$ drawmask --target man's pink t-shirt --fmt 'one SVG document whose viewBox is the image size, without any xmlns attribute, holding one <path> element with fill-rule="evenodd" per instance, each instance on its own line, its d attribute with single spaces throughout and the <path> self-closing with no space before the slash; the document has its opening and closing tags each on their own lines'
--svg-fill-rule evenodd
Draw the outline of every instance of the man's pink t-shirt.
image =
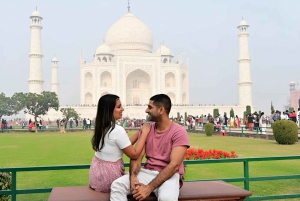
<svg viewBox="0 0 300 201">
<path fill-rule="evenodd" d="M 145 146 L 146 158 L 147 158 L 146 162 L 144 166 L 145 169 L 154 170 L 161 172 L 170 162 L 170 159 L 172 148 L 178 146 L 183 146 L 190 147 L 189 142 L 188 135 L 184 127 L 176 123 L 172 123 L 169 129 L 164 132 L 157 132 L 155 128 L 155 123 L 153 123 L 150 133 L 148 134 Z M 181 177 L 184 173 L 184 167 L 182 162 L 178 172 Z"/>
</svg>

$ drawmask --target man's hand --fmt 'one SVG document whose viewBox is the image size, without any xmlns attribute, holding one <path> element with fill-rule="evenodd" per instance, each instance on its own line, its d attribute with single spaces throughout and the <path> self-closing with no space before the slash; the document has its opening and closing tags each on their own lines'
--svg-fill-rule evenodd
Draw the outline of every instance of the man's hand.
<svg viewBox="0 0 300 201">
<path fill-rule="evenodd" d="M 139 182 L 135 184 L 136 187 L 137 188 L 132 191 L 133 196 L 136 200 L 140 201 L 144 200 L 151 194 L 152 190 L 148 185 L 144 185 L 144 184 Z"/>
<path fill-rule="evenodd" d="M 139 182 L 136 176 L 132 175 L 130 177 L 130 186 L 131 192 L 132 192 L 140 187 L 139 186 L 138 184 L 141 182 Z"/>
</svg>

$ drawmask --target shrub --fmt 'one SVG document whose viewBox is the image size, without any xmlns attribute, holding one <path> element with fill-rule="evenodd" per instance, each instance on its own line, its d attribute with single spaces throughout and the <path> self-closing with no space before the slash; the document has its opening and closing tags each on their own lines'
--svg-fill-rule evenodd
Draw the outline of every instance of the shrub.
<svg viewBox="0 0 300 201">
<path fill-rule="evenodd" d="M 216 117 L 219 113 L 219 109 L 215 108 L 217 109 L 213 109 L 213 117 Z"/>
<path fill-rule="evenodd" d="M 298 140 L 298 127 L 296 123 L 292 121 L 288 120 L 278 120 L 280 121 L 276 121 L 272 124 L 273 132 L 275 139 L 279 144 L 295 144 Z"/>
<path fill-rule="evenodd" d="M 251 114 L 251 106 L 247 105 L 246 108 L 246 110 L 247 114 Z"/>
<path fill-rule="evenodd" d="M 0 191 L 3 190 L 11 190 L 11 173 L 7 172 L 0 172 Z M 10 195 L 0 195 L 0 201 L 7 201 L 11 200 Z"/>
<path fill-rule="evenodd" d="M 206 123 L 208 124 L 205 124 L 205 130 L 206 136 L 212 136 L 214 129 L 214 124 L 210 123 Z"/>
<path fill-rule="evenodd" d="M 231 108 L 230 113 L 230 117 L 234 117 L 234 112 L 233 108 Z"/>
</svg>

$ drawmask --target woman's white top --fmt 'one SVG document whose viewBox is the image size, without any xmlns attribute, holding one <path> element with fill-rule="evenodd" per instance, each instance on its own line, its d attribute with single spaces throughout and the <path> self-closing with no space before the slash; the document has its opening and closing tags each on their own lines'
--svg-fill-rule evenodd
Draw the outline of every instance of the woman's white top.
<svg viewBox="0 0 300 201">
<path fill-rule="evenodd" d="M 115 125 L 115 128 L 109 133 L 107 133 L 104 139 L 104 144 L 103 148 L 99 151 L 95 151 L 95 156 L 103 160 L 108 161 L 114 162 L 118 160 L 123 157 L 123 151 L 121 150 L 131 145 L 130 139 L 129 138 L 123 127 L 119 126 L 120 125 Z M 100 143 L 99 147 L 101 147 L 101 140 Z"/>
</svg>

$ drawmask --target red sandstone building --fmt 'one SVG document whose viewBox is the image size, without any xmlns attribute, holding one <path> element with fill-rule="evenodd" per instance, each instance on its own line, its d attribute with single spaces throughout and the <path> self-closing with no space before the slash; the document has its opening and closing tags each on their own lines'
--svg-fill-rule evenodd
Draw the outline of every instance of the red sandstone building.
<svg viewBox="0 0 300 201">
<path fill-rule="evenodd" d="M 295 111 L 297 111 L 299 106 L 299 103 L 298 102 L 300 98 L 300 90 L 295 88 L 296 84 L 293 80 L 291 83 L 290 81 L 290 107 L 294 108 Z"/>
</svg>

